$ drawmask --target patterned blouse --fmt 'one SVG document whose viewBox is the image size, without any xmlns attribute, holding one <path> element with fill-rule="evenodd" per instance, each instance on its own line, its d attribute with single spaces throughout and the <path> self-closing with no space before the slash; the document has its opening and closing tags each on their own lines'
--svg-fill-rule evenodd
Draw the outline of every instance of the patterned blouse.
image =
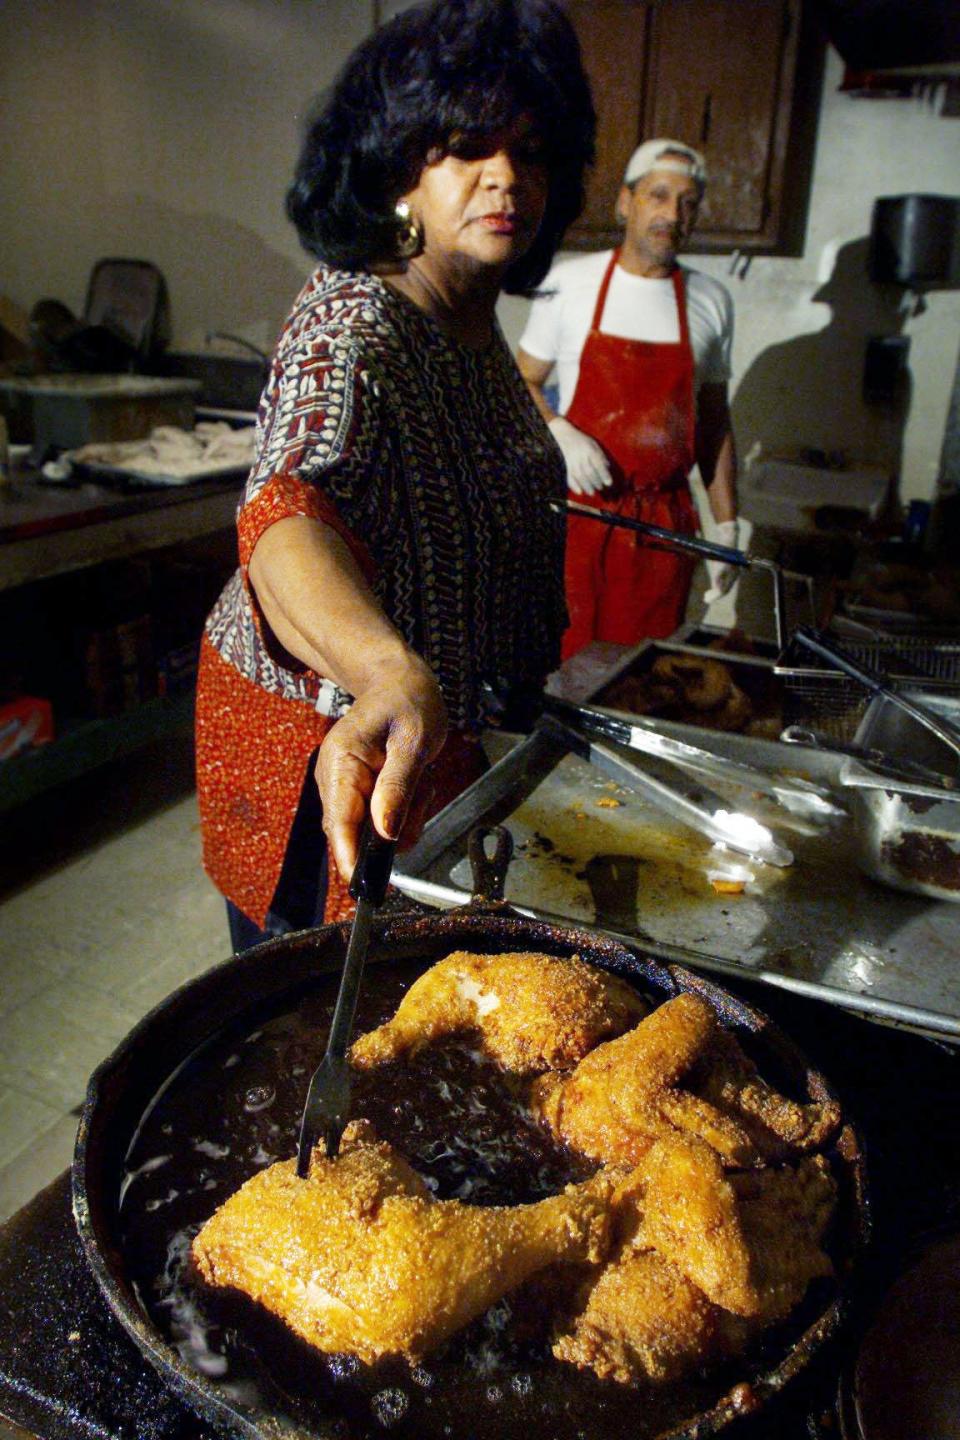
<svg viewBox="0 0 960 1440">
<path fill-rule="evenodd" d="M 473 739 L 488 717 L 485 681 L 498 690 L 538 688 L 558 662 L 566 612 L 563 588 L 564 519 L 547 502 L 565 496 L 564 466 L 499 331 L 485 349 L 473 351 L 445 337 L 422 312 L 376 277 L 320 269 L 307 282 L 282 333 L 258 416 L 257 457 L 238 509 L 240 570 L 230 579 L 206 623 L 197 689 L 197 779 L 205 868 L 219 889 L 258 925 L 264 925 L 281 870 L 309 759 L 350 698 L 285 652 L 264 622 L 247 581 L 248 562 L 261 533 L 282 517 L 301 514 L 328 522 L 344 537 L 392 623 L 431 666 L 443 690 L 454 730 L 432 769 L 436 809 L 479 775 L 483 756 Z M 330 872 L 326 919 L 348 914 L 349 897 L 334 870 Z"/>
<path fill-rule="evenodd" d="M 282 334 L 258 416 L 257 456 L 238 511 L 241 568 L 226 587 L 207 622 L 207 637 L 222 658 L 248 679 L 277 697 L 308 702 L 323 714 L 338 715 L 350 699 L 284 652 L 264 628 L 246 581 L 246 567 L 258 538 L 268 526 L 286 515 L 309 515 L 334 525 L 352 546 L 385 613 L 438 676 L 454 727 L 475 732 L 485 723 L 482 683 L 537 688 L 560 660 L 559 640 L 566 621 L 562 568 L 565 522 L 547 503 L 566 494 L 562 458 L 546 432 L 499 330 L 486 348 L 474 351 L 446 337 L 424 313 L 377 277 L 319 268 L 305 285 Z"/>
</svg>

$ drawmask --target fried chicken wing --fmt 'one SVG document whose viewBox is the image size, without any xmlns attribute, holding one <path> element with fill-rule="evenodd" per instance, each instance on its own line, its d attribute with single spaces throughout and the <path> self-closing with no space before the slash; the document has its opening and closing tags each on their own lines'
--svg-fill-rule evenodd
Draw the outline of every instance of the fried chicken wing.
<svg viewBox="0 0 960 1440">
<path fill-rule="evenodd" d="M 795 1102 L 779 1093 L 759 1075 L 755 1066 L 728 1032 L 719 1029 L 702 1072 L 694 1081 L 695 1089 L 706 1101 L 725 1113 L 736 1115 L 766 1159 L 777 1160 L 796 1153 L 808 1153 L 822 1148 L 840 1124 L 840 1106 L 832 1100 L 803 1104 Z"/>
<path fill-rule="evenodd" d="M 805 1157 L 794 1167 L 726 1174 L 716 1153 L 700 1139 L 678 1136 L 655 1143 L 639 1167 L 621 1175 L 611 1198 L 615 1241 L 610 1260 L 587 1271 L 561 1309 L 553 1350 L 557 1357 L 621 1382 L 669 1382 L 720 1356 L 738 1354 L 769 1325 L 785 1318 L 802 1300 L 812 1279 L 834 1273 L 821 1242 L 834 1210 L 836 1187 L 824 1156 Z"/>
<path fill-rule="evenodd" d="M 521 1074 L 570 1067 L 585 1055 L 600 1041 L 621 1033 L 647 1013 L 647 1006 L 628 984 L 578 959 L 531 953 L 476 954 L 457 951 L 431 967 L 410 988 L 390 1021 L 357 1039 L 351 1050 L 351 1063 L 358 1068 L 372 1068 L 416 1052 L 449 1034 L 476 1031 L 482 1051 L 503 1068 Z"/>
<path fill-rule="evenodd" d="M 602 1176 L 534 1204 L 503 1208 L 472 1206 L 434 1199 L 425 1183 L 395 1150 L 373 1138 L 371 1127 L 361 1121 L 347 1128 L 339 1156 L 331 1162 L 316 1150 L 307 1180 L 297 1179 L 294 1160 L 279 1162 L 254 1175 L 206 1222 L 193 1243 L 192 1255 L 202 1276 L 210 1285 L 236 1288 L 264 1306 L 307 1342 L 323 1351 L 352 1353 L 369 1363 L 385 1355 L 423 1356 L 531 1275 L 548 1264 L 596 1262 L 604 1256 L 609 1234 L 609 1182 Z"/>
<path fill-rule="evenodd" d="M 552 1349 L 556 1357 L 582 1368 L 591 1368 L 601 1379 L 612 1379 L 622 1383 L 674 1381 L 709 1360 L 718 1348 L 718 1320 L 715 1306 L 673 1265 L 657 1253 L 627 1246 L 609 1263 L 582 1282 L 575 1295 L 572 1316 L 560 1325 Z"/>
<path fill-rule="evenodd" d="M 755 1315 L 761 1306 L 752 1271 L 750 1250 L 745 1236 L 734 1187 L 724 1172 L 719 1155 L 700 1139 L 679 1135 L 656 1143 L 645 1158 L 641 1169 L 644 1180 L 642 1208 L 635 1240 L 641 1247 L 653 1249 L 670 1261 L 713 1302 L 738 1314 Z"/>
<path fill-rule="evenodd" d="M 839 1118 L 838 1108 L 830 1104 L 798 1106 L 766 1086 L 732 1037 L 724 1034 L 711 1006 L 697 995 L 683 994 L 662 1005 L 634 1029 L 593 1049 L 569 1075 L 548 1074 L 535 1079 L 528 1094 L 531 1107 L 567 1145 L 606 1163 L 636 1165 L 657 1139 L 678 1130 L 701 1137 L 730 1165 L 740 1167 L 761 1164 L 826 1137 Z"/>
</svg>

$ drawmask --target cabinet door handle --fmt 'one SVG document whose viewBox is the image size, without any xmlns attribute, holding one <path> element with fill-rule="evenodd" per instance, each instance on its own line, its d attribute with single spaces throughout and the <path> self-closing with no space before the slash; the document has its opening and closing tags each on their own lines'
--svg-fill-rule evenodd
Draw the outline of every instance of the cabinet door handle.
<svg viewBox="0 0 960 1440">
<path fill-rule="evenodd" d="M 712 96 L 709 92 L 705 97 L 703 106 L 700 137 L 700 143 L 705 146 L 708 143 L 712 118 Z"/>
</svg>

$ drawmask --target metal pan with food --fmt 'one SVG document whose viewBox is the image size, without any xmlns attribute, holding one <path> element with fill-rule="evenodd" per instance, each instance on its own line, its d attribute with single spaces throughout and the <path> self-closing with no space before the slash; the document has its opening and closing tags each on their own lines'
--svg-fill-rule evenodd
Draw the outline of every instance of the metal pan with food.
<svg viewBox="0 0 960 1440">
<path fill-rule="evenodd" d="M 424 1440 L 462 1431 L 469 1411 L 471 1436 L 575 1437 L 589 1412 L 591 1436 L 706 1437 L 770 1402 L 819 1353 L 842 1324 L 867 1237 L 868 1217 L 862 1147 L 828 1082 L 766 1017 L 711 983 L 598 935 L 528 919 L 494 898 L 495 874 L 473 845 L 483 896 L 446 915 L 381 914 L 372 921 L 368 969 L 357 1012 L 353 1118 L 336 1161 L 316 1152 L 308 1181 L 295 1176 L 296 1123 L 308 1075 L 324 1049 L 348 933 L 344 925 L 279 938 L 233 959 L 175 993 L 143 1021 L 91 1079 L 74 1166 L 74 1209 L 84 1249 L 112 1312 L 177 1394 L 223 1433 L 255 1440 L 393 1434 Z M 678 1187 L 728 1227 L 711 1232 L 732 1244 L 725 1309 L 686 1276 L 695 1261 L 670 1218 Z M 622 1093 L 597 1078 L 621 1065 L 642 1098 L 615 1127 L 575 1098 Z M 251 1304 L 249 1275 L 269 1275 L 278 1242 L 287 1279 L 278 1305 Z M 306 1314 L 320 1325 L 358 1327 L 363 1338 L 332 1352 L 307 1341 Z M 792 1280 L 794 1303 L 782 1312 L 778 1257 L 805 1255 Z M 368 1271 L 381 1279 L 358 1296 L 356 1253 L 376 1225 Z M 569 1011 L 536 1000 L 573 987 Z M 703 1117 L 713 1117 L 719 1149 L 701 1135 Z M 703 1342 L 702 1362 L 685 1371 L 682 1357 Z M 719 1253 L 701 1257 L 706 1287 Z M 641 1269 L 634 1291 L 617 1265 Z M 635 1313 L 620 1313 L 622 1294 L 636 1294 Z M 336 1209 L 337 1186 L 349 1188 L 348 1204 Z"/>
<path fill-rule="evenodd" d="M 887 886 L 943 900 L 960 901 L 960 769 L 956 751 L 894 698 L 882 694 L 872 699 L 856 736 L 860 747 L 885 754 L 895 768 L 901 757 L 928 772 L 928 780 L 896 777 L 850 758 L 839 774 L 849 799 L 858 862 L 865 873 Z M 960 701 L 940 699 L 937 703 L 938 719 L 960 740 Z M 925 712 L 933 702 L 930 696 L 923 696 Z"/>
<path fill-rule="evenodd" d="M 783 727 L 782 705 L 783 681 L 775 673 L 771 661 L 758 657 L 709 655 L 668 641 L 649 641 L 626 655 L 590 697 L 590 703 L 630 716 L 648 716 L 710 731 L 739 734 L 776 742 Z"/>
</svg>

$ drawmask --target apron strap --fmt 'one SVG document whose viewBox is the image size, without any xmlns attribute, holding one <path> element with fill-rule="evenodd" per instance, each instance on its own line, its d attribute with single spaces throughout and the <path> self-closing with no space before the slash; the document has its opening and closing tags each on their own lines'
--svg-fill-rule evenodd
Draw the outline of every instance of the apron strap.
<svg viewBox="0 0 960 1440">
<path fill-rule="evenodd" d="M 607 295 L 615 266 L 619 260 L 620 248 L 614 250 L 603 277 L 599 291 L 590 328 L 594 332 L 599 332 Z"/>
<path fill-rule="evenodd" d="M 678 310 L 679 332 L 680 343 L 686 348 L 690 349 L 689 325 L 686 302 L 686 286 L 681 268 L 677 265 L 672 274 L 674 290 Z"/>
</svg>

